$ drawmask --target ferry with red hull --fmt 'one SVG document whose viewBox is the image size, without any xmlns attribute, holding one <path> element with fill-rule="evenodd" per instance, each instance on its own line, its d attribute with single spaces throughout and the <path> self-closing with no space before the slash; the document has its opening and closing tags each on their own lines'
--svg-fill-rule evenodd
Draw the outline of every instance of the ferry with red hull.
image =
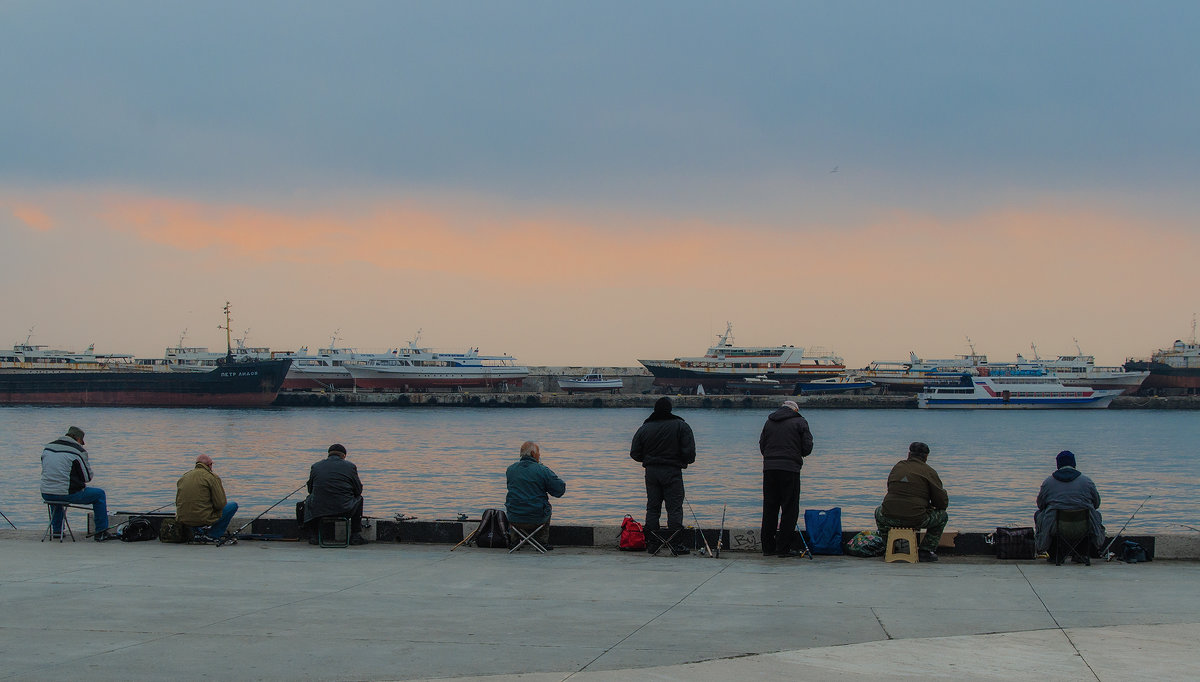
<svg viewBox="0 0 1200 682">
<path fill-rule="evenodd" d="M 728 322 L 725 332 L 719 336 L 716 344 L 708 349 L 704 356 L 682 357 L 671 360 L 638 360 L 655 378 L 654 385 L 678 388 L 693 388 L 702 386 L 706 391 L 726 389 L 728 382 L 744 382 L 762 376 L 789 386 L 802 382 L 834 377 L 843 374 L 846 368 L 841 357 L 820 351 L 807 353 L 804 348 L 789 345 L 777 346 L 733 346 L 732 324 Z"/>
</svg>

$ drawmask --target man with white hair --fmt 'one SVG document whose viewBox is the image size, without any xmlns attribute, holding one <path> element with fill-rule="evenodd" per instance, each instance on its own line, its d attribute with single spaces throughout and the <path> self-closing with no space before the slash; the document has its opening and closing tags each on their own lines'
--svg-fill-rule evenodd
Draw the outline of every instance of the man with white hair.
<svg viewBox="0 0 1200 682">
<path fill-rule="evenodd" d="M 176 508 L 176 520 L 192 529 L 194 541 L 218 541 L 224 534 L 238 507 L 236 503 L 227 501 L 221 478 L 212 471 L 213 461 L 206 453 L 196 456 L 194 468 L 182 476 L 177 483 Z"/>
<path fill-rule="evenodd" d="M 806 419 L 800 415 L 796 401 L 788 400 L 779 408 L 769 415 L 760 435 L 759 446 L 763 461 L 763 513 L 760 534 L 763 554 L 790 557 L 800 555 L 795 529 L 799 514 L 800 474 L 804 458 L 813 451 L 813 437 Z"/>
<path fill-rule="evenodd" d="M 506 471 L 507 490 L 506 503 L 506 514 L 510 523 L 526 532 L 542 527 L 535 539 L 548 550 L 554 549 L 548 542 L 552 507 L 547 496 L 561 497 L 565 492 L 565 483 L 548 467 L 541 463 L 540 446 L 535 442 L 527 441 L 521 445 L 519 461 L 509 466 Z"/>
</svg>

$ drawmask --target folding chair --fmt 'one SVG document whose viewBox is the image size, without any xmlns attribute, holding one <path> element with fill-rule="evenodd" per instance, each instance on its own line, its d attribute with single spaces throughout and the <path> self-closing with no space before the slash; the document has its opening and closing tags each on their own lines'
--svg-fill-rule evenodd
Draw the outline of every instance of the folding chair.
<svg viewBox="0 0 1200 682">
<path fill-rule="evenodd" d="M 69 523 L 68 516 L 68 512 L 71 508 L 89 511 L 93 510 L 91 506 L 84 506 L 63 502 L 56 502 L 44 501 L 47 507 L 48 515 L 48 524 L 41 540 L 43 542 L 48 538 L 52 541 L 57 538 L 61 544 L 65 535 L 69 535 L 73 542 L 76 541 Z M 53 530 L 53 515 L 55 507 L 61 507 L 63 515 L 63 526 L 66 532 L 65 534 L 60 530 L 57 534 Z"/>
<path fill-rule="evenodd" d="M 529 532 L 524 531 L 515 523 L 510 526 L 510 531 L 518 536 L 519 540 L 514 546 L 509 549 L 508 553 L 512 553 L 520 549 L 522 545 L 528 544 L 541 554 L 546 554 L 547 550 L 536 538 L 536 534 L 543 530 L 546 524 L 541 524 Z"/>
<path fill-rule="evenodd" d="M 679 556 L 679 552 L 675 548 L 674 542 L 676 537 L 682 532 L 682 528 L 672 530 L 668 528 L 667 530 L 658 529 L 654 530 L 646 530 L 645 533 L 653 538 L 653 541 L 658 543 L 650 554 L 655 557 L 663 547 L 667 547 L 672 557 Z M 664 533 L 671 533 L 664 538 Z"/>
<path fill-rule="evenodd" d="M 1090 524 L 1090 513 L 1087 508 L 1066 510 L 1058 510 L 1056 514 L 1056 528 L 1054 538 L 1054 550 L 1055 566 L 1062 565 L 1065 557 L 1070 556 L 1073 560 L 1078 561 L 1090 566 L 1091 533 Z"/>
</svg>

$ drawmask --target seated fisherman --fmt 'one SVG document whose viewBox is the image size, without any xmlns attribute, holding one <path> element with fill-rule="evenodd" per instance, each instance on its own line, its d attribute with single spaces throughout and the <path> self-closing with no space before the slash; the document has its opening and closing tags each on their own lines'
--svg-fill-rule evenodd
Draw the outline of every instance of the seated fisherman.
<svg viewBox="0 0 1200 682">
<path fill-rule="evenodd" d="M 213 459 L 204 453 L 196 456 L 194 468 L 182 476 L 177 482 L 176 509 L 176 520 L 192 529 L 194 541 L 219 540 L 225 533 L 238 507 L 236 503 L 227 501 L 221 478 L 212 471 Z"/>
<path fill-rule="evenodd" d="M 887 493 L 881 506 L 876 509 L 875 518 L 879 532 L 886 538 L 890 528 L 923 528 L 927 531 L 919 546 L 918 557 L 921 562 L 938 562 L 936 550 L 947 522 L 948 495 L 936 471 L 926 463 L 930 450 L 924 442 L 912 442 L 909 447 L 908 458 L 897 463 L 890 472 L 887 483 Z"/>
<path fill-rule="evenodd" d="M 1071 451 L 1063 450 L 1056 457 L 1057 470 L 1043 481 L 1036 500 L 1037 508 L 1035 515 L 1035 546 L 1038 553 L 1049 552 L 1057 525 L 1057 512 L 1061 510 L 1088 509 L 1093 548 L 1097 549 L 1103 545 L 1105 538 L 1105 529 L 1102 523 L 1102 516 L 1098 509 L 1101 499 L 1096 486 L 1090 478 L 1076 469 L 1076 458 Z"/>
<path fill-rule="evenodd" d="M 528 441 L 521 445 L 519 461 L 509 466 L 506 471 L 507 486 L 506 513 L 511 524 L 527 533 L 542 525 L 535 539 L 548 550 L 554 549 L 548 544 L 549 528 L 552 508 L 547 496 L 561 497 L 565 491 L 565 483 L 548 467 L 540 462 L 540 447 L 536 442 Z"/>
<path fill-rule="evenodd" d="M 307 488 L 310 493 L 302 505 L 302 534 L 307 532 L 310 544 L 318 544 L 317 524 L 322 517 L 348 517 L 350 521 L 350 532 L 349 545 L 362 545 L 368 543 L 361 533 L 364 500 L 362 496 L 363 488 L 355 465 L 346 460 L 347 450 L 342 444 L 329 445 L 327 458 L 311 465 Z"/>
<path fill-rule="evenodd" d="M 70 426 L 65 435 L 46 445 L 41 456 L 42 471 L 40 489 L 43 500 L 63 504 L 92 505 L 96 530 L 94 536 L 95 541 L 102 542 L 116 537 L 109 529 L 105 490 L 95 487 L 85 485 L 94 478 L 85 445 L 85 432 L 78 427 Z M 62 506 L 52 507 L 51 526 L 54 536 L 61 536 L 65 511 Z"/>
</svg>

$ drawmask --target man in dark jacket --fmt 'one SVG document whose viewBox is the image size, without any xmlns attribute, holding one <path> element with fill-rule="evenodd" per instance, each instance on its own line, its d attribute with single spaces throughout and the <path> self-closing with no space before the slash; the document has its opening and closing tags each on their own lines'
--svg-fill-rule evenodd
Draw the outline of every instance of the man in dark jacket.
<svg viewBox="0 0 1200 682">
<path fill-rule="evenodd" d="M 653 552 L 659 549 L 652 533 L 659 531 L 662 506 L 665 501 L 668 518 L 668 534 L 683 529 L 683 505 L 685 494 L 682 472 L 696 457 L 694 436 L 688 424 L 680 417 L 672 413 L 672 402 L 667 396 L 656 400 L 653 412 L 633 436 L 630 457 L 644 466 L 647 494 L 647 505 L 645 529 L 647 533 L 647 551 Z M 689 551 L 680 544 L 672 549 L 678 554 L 685 554 Z"/>
<path fill-rule="evenodd" d="M 351 525 L 349 543 L 353 545 L 363 545 L 367 542 L 361 534 L 361 527 L 364 501 L 362 496 L 363 488 L 355 465 L 346 460 L 347 451 L 341 443 L 329 446 L 327 459 L 312 464 L 307 485 L 309 494 L 303 504 L 303 522 L 309 534 L 309 544 L 317 544 L 317 529 L 314 523 L 323 517 L 349 517 Z"/>
<path fill-rule="evenodd" d="M 804 458 L 812 452 L 813 437 L 806 419 L 800 415 L 797 402 L 788 400 L 768 417 L 760 435 L 759 446 L 763 461 L 763 514 L 761 528 L 761 546 L 764 555 L 776 554 L 781 557 L 799 556 L 800 552 L 794 537 L 799 511 L 800 474 Z"/>
<path fill-rule="evenodd" d="M 1037 552 L 1048 552 L 1057 527 L 1057 514 L 1059 510 L 1085 509 L 1089 510 L 1089 517 L 1093 549 L 1102 546 L 1106 537 L 1101 514 L 1098 510 L 1101 500 L 1097 488 L 1091 479 L 1076 469 L 1076 458 L 1071 451 L 1063 450 L 1056 457 L 1057 470 L 1043 481 L 1036 501 L 1037 507 L 1035 514 L 1035 543 Z"/>
<path fill-rule="evenodd" d="M 92 505 L 95 528 L 94 539 L 100 543 L 116 536 L 108 532 L 108 518 L 105 490 L 95 487 L 86 487 L 93 477 L 85 445 L 85 432 L 79 428 L 71 425 L 64 436 L 46 445 L 41 456 L 42 471 L 40 489 L 44 501 L 67 504 Z M 52 534 L 61 535 L 65 508 L 56 505 L 52 510 L 51 524 Z"/>
<path fill-rule="evenodd" d="M 530 532 L 542 525 L 542 530 L 535 536 L 535 540 L 548 550 L 554 549 L 548 542 L 552 507 L 547 496 L 561 497 L 565 492 L 565 483 L 548 467 L 541 463 L 540 447 L 536 442 L 528 441 L 521 445 L 519 461 L 509 466 L 506 471 L 507 492 L 506 501 L 506 514 L 510 523 L 526 532 Z"/>
<path fill-rule="evenodd" d="M 927 531 L 919 546 L 918 558 L 923 562 L 934 562 L 938 560 L 936 550 L 947 521 L 948 495 L 936 471 L 926 463 L 930 450 L 924 442 L 912 442 L 909 447 L 908 458 L 897 463 L 890 472 L 887 483 L 887 493 L 881 506 L 876 509 L 875 516 L 879 532 L 886 538 L 888 531 L 895 527 L 919 529 L 923 528 Z"/>
</svg>

